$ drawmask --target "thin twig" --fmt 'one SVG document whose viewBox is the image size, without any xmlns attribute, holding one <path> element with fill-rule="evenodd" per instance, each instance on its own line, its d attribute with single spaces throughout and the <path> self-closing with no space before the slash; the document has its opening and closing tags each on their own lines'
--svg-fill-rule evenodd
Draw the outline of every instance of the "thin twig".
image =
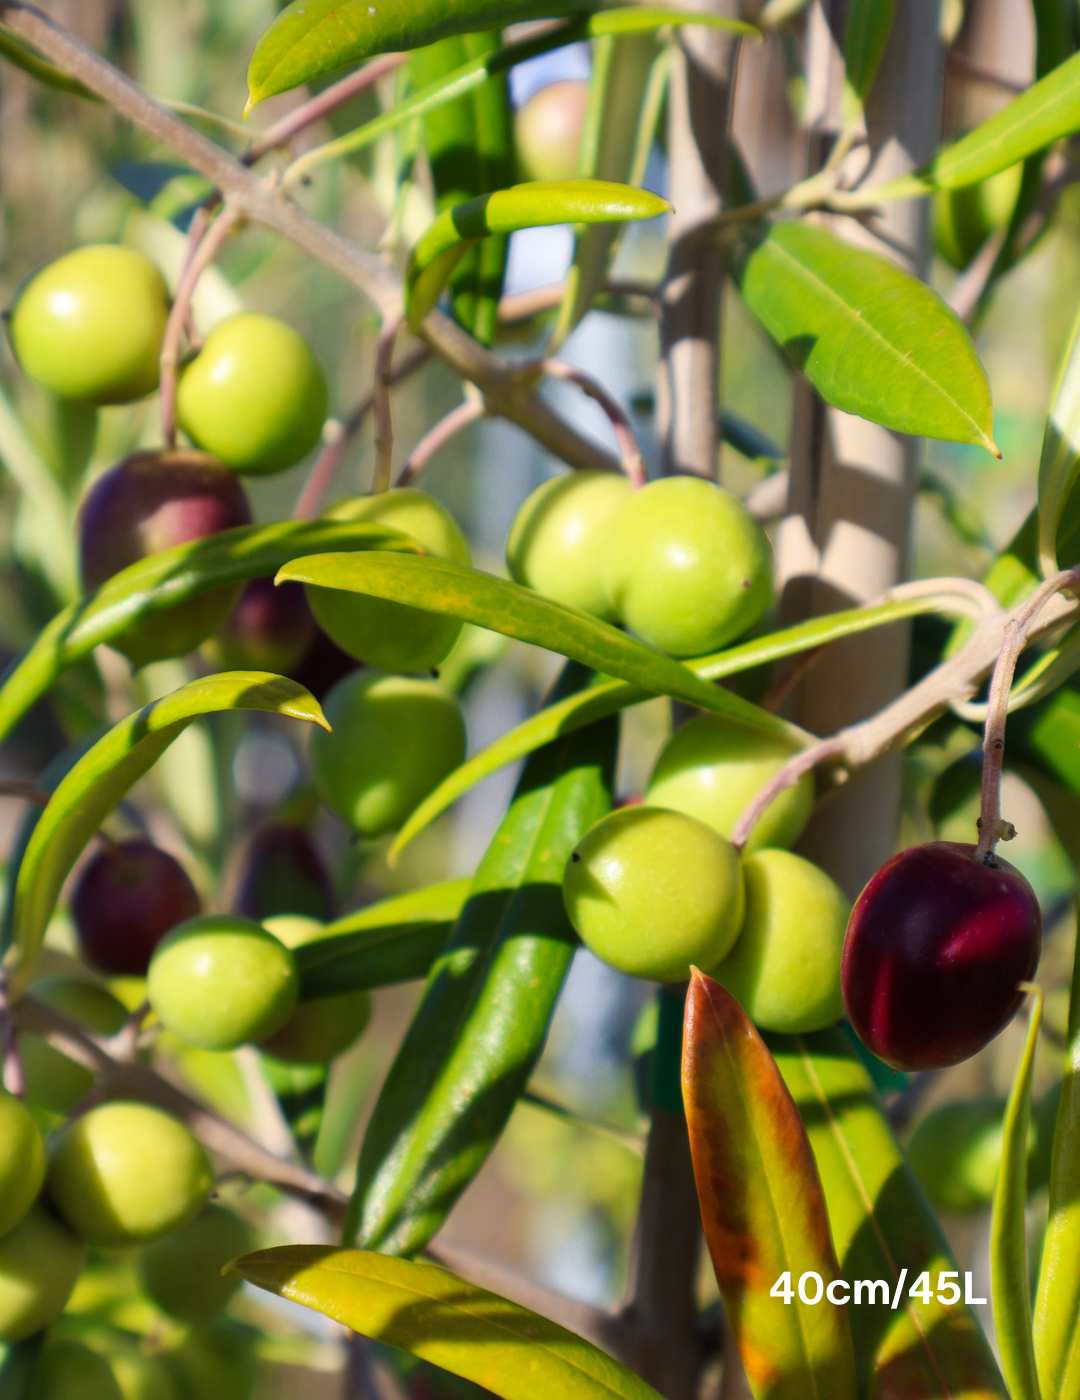
<svg viewBox="0 0 1080 1400">
<path fill-rule="evenodd" d="M 166 326 L 160 357 L 160 406 L 162 435 L 167 448 L 172 449 L 176 443 L 175 403 L 181 340 L 190 312 L 192 299 L 200 277 L 217 255 L 239 220 L 240 215 L 227 204 L 211 226 L 203 232 L 204 224 L 193 222 L 183 269 Z"/>
<path fill-rule="evenodd" d="M 743 812 L 732 833 L 731 842 L 740 851 L 752 833 L 758 821 L 775 799 L 788 788 L 795 785 L 803 775 L 811 771 L 820 763 L 843 752 L 843 740 L 837 736 L 820 742 L 796 753 L 759 792 Z"/>
<path fill-rule="evenodd" d="M 0 975 L 0 1086 L 17 1097 L 22 1097 L 25 1091 L 25 1084 L 15 1025 L 5 976 Z"/>
<path fill-rule="evenodd" d="M 447 414 L 428 431 L 414 447 L 396 483 L 397 487 L 412 486 L 436 454 L 464 429 L 485 416 L 484 403 L 477 395 L 466 399 Z"/>
<path fill-rule="evenodd" d="M 376 494 L 386 491 L 391 486 L 394 440 L 390 390 L 392 383 L 392 359 L 397 337 L 403 324 L 403 312 L 399 309 L 385 316 L 378 342 L 374 373 L 373 401 L 376 424 L 376 456 L 372 491 Z"/>
<path fill-rule="evenodd" d="M 644 463 L 634 430 L 629 418 L 621 406 L 605 386 L 584 370 L 564 360 L 549 357 L 542 360 L 538 367 L 545 375 L 574 383 L 601 407 L 611 424 L 619 449 L 622 469 L 635 488 L 643 486 L 646 479 Z"/>
<path fill-rule="evenodd" d="M 30 782 L 17 780 L 0 781 L 0 798 L 9 798 L 25 801 L 44 808 L 50 800 L 51 794 L 43 791 Z"/>
<path fill-rule="evenodd" d="M 1008 235 L 1008 228 L 998 228 L 988 236 L 969 265 L 957 278 L 945 299 L 948 305 L 965 324 L 969 324 L 978 308 L 989 283 Z"/>
</svg>

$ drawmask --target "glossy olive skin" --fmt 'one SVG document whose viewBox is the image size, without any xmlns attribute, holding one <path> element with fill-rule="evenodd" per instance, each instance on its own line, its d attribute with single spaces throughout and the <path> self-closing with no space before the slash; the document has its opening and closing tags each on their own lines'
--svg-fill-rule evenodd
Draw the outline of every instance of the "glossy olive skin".
<svg viewBox="0 0 1080 1400">
<path fill-rule="evenodd" d="M 324 1065 L 353 1044 L 365 1030 L 371 1015 L 371 998 L 369 992 L 360 990 L 300 1003 L 286 1025 L 260 1045 L 263 1052 L 290 1063 Z M 321 937 L 324 926 L 318 920 L 290 915 L 266 919 L 264 926 L 291 949 Z"/>
<path fill-rule="evenodd" d="M 432 670 L 446 657 L 459 636 L 463 625 L 460 621 L 387 600 L 310 585 L 306 588 L 309 604 L 321 628 L 345 653 L 387 672 L 415 673 Z M 471 561 L 470 547 L 455 520 L 441 503 L 423 491 L 401 488 L 366 497 L 355 497 L 335 503 L 324 515 L 330 519 L 371 522 L 408 534 L 429 555 L 467 566 Z"/>
<path fill-rule="evenodd" d="M 203 645 L 202 653 L 217 670 L 254 670 L 289 676 L 311 650 L 317 630 L 301 584 L 289 582 L 276 586 L 271 578 L 252 579 L 245 585 L 239 599 L 222 628 Z"/>
<path fill-rule="evenodd" d="M 580 79 L 564 79 L 546 85 L 529 97 L 515 115 L 514 132 L 522 178 L 529 180 L 570 180 L 578 175 L 581 140 L 588 100 L 588 82 Z"/>
<path fill-rule="evenodd" d="M 250 523 L 253 517 L 244 490 L 232 472 L 213 458 L 198 452 L 142 452 L 131 455 L 94 482 L 79 510 L 80 573 L 85 590 L 94 590 L 119 571 L 161 550 Z M 222 626 L 239 596 L 238 585 L 209 590 L 183 603 L 134 623 L 113 643 L 138 666 L 192 651 Z"/>
<path fill-rule="evenodd" d="M 582 940 L 598 958 L 631 975 L 663 982 L 685 981 L 692 965 L 716 966 L 730 950 L 741 928 L 746 903 L 741 862 L 731 845 L 710 828 L 692 818 L 660 808 L 635 806 L 617 810 L 593 826 L 576 848 L 564 875 L 563 896 L 568 916 Z"/>
<path fill-rule="evenodd" d="M 147 1241 L 177 1228 L 203 1209 L 213 1184 L 213 1174 L 204 1149 L 180 1120 L 146 1104 L 119 1101 L 102 1104 L 67 1124 L 53 1143 L 47 1175 L 48 1196 L 71 1228 L 90 1243 L 102 1246 L 120 1246 Z"/>
<path fill-rule="evenodd" d="M 257 831 L 245 851 L 234 908 L 238 916 L 260 922 L 277 915 L 298 915 L 324 922 L 334 917 L 335 900 L 332 880 L 322 858 L 307 832 L 301 827 L 284 824 L 275 824 Z"/>
<path fill-rule="evenodd" d="M 800 748 L 796 738 L 751 728 L 716 715 L 701 715 L 680 726 L 660 753 L 645 794 L 648 803 L 671 808 L 700 819 L 729 839 L 748 804 Z M 755 826 L 743 850 L 748 853 L 765 848 L 789 847 L 797 840 L 809 819 L 814 803 L 814 780 L 809 773 L 774 799 Z"/>
<path fill-rule="evenodd" d="M 743 858 L 747 910 L 741 931 L 727 958 L 709 973 L 734 995 L 756 1025 L 777 1033 L 798 1034 L 824 1029 L 839 1020 L 843 1013 L 839 971 L 849 904 L 839 887 L 811 862 L 786 850 L 761 850 Z"/>
<path fill-rule="evenodd" d="M 72 897 L 71 912 L 80 947 L 87 959 L 105 972 L 118 975 L 145 976 L 155 947 L 173 926 L 200 913 L 200 898 L 185 870 L 173 856 L 141 838 L 111 845 L 94 857 L 81 872 Z"/>
<path fill-rule="evenodd" d="M 194 443 L 241 473 L 262 475 L 283 471 L 303 458 L 319 442 L 327 408 L 327 389 L 322 370 L 304 339 L 291 327 L 274 317 L 244 311 L 212 329 L 197 357 L 180 372 L 176 400 L 177 421 Z"/>
<path fill-rule="evenodd" d="M 34 1206 L 13 1229 L 0 1238 L 0 1342 L 11 1343 L 21 1341 L 51 1324 L 63 1310 L 87 1259 L 87 1244 L 41 1203 Z"/>
<path fill-rule="evenodd" d="M 94 1351 L 80 1343 L 65 1339 L 47 1341 L 37 1361 L 26 1400 L 124 1400 L 119 1385 L 108 1363 Z"/>
<path fill-rule="evenodd" d="M 10 333 L 15 353 L 25 374 L 64 398 L 104 405 L 126 403 L 142 398 L 157 387 L 161 347 L 169 311 L 169 291 L 158 269 L 140 252 L 114 245 L 90 245 L 60 257 L 37 273 L 22 289 L 12 315 Z"/>
<path fill-rule="evenodd" d="M 614 518 L 632 492 L 631 483 L 620 473 L 581 470 L 562 474 L 542 484 L 526 499 L 515 517 L 507 542 L 507 563 L 513 580 L 559 602 L 609 621 L 616 619 L 603 585 L 601 563 Z"/>
<path fill-rule="evenodd" d="M 0 1238 L 12 1230 L 27 1214 L 39 1192 L 45 1175 L 45 1153 L 41 1135 L 33 1116 L 19 1099 L 0 1088 Z"/>
<path fill-rule="evenodd" d="M 23 1033 L 19 1038 L 27 1101 L 57 1114 L 67 1114 L 92 1087 L 93 1077 L 89 1070 L 71 1060 L 35 1034 Z M 84 980 L 65 976 L 55 976 L 33 984 L 30 990 L 35 997 L 86 1029 L 105 1036 L 116 1034 L 128 1016 L 127 1008 L 107 990 Z"/>
<path fill-rule="evenodd" d="M 920 1120 L 906 1146 L 907 1156 L 935 1208 L 960 1213 L 981 1210 L 993 1200 L 1002 1157 L 1004 1104 L 990 1100 L 946 1102 Z"/>
<path fill-rule="evenodd" d="M 615 614 L 640 638 L 675 656 L 695 656 L 714 652 L 746 631 L 764 615 L 771 598 L 771 551 L 764 532 L 735 495 L 700 477 L 666 477 L 632 493 L 613 520 L 604 561 L 604 586 Z"/>
<path fill-rule="evenodd" d="M 322 707 L 333 732 L 319 730 L 310 741 L 315 782 L 323 801 L 362 836 L 370 838 L 398 829 L 415 808 L 464 758 L 466 743 L 464 720 L 459 703 L 449 690 L 436 681 L 358 671 L 337 684 L 328 694 Z"/>
<path fill-rule="evenodd" d="M 298 977 L 291 951 L 255 922 L 227 915 L 207 915 L 177 926 L 158 947 L 150 966 L 147 991 L 151 1005 L 164 1026 L 185 1044 L 205 1049 L 225 1050 L 270 1036 L 288 1021 L 296 1006 Z"/>
<path fill-rule="evenodd" d="M 237 1273 L 222 1275 L 223 1266 L 253 1249 L 253 1236 L 247 1224 L 230 1210 L 212 1204 L 185 1225 L 145 1247 L 139 1257 L 139 1274 L 144 1289 L 158 1305 L 173 1316 L 194 1325 L 206 1325 L 218 1315 L 240 1287 L 241 1279 Z"/>
<path fill-rule="evenodd" d="M 998 855 L 992 868 L 974 859 L 974 845 L 936 841 L 912 848 L 893 858 L 872 877 L 857 900 L 847 928 L 842 965 L 843 997 L 850 1021 L 862 1041 L 885 1062 L 902 1071 L 941 1068 L 968 1058 L 994 1038 L 1011 1020 L 1024 997 L 1017 985 L 1033 977 L 1041 952 L 1042 924 L 1037 897 L 1025 878 Z"/>
</svg>

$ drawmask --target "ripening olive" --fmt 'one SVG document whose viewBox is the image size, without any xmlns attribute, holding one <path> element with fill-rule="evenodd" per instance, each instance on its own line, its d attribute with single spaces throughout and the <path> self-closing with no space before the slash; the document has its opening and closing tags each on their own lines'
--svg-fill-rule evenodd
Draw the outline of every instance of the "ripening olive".
<svg viewBox="0 0 1080 1400">
<path fill-rule="evenodd" d="M 715 651 L 747 630 L 762 617 L 771 599 L 771 550 L 762 528 L 735 495 L 699 477 L 667 477 L 631 493 L 612 522 L 603 568 L 604 585 L 615 614 L 640 638 L 675 656 L 696 656 Z"/>
<path fill-rule="evenodd" d="M 278 939 L 254 922 L 233 916 L 212 915 L 190 920 L 174 929 L 158 946 L 149 969 L 147 992 L 153 1009 L 165 1028 L 187 1045 L 206 1049 L 223 1050 L 270 1036 L 287 1022 L 296 1007 L 298 973 L 293 955 Z"/>
<path fill-rule="evenodd" d="M 616 618 L 603 585 L 601 564 L 615 516 L 633 490 L 628 479 L 620 473 L 582 470 L 563 474 L 544 483 L 526 499 L 515 517 L 507 542 L 507 564 L 515 581 L 561 603 L 612 622 Z"/>
<path fill-rule="evenodd" d="M 447 656 L 462 629 L 461 621 L 387 600 L 309 585 L 306 590 L 311 609 L 324 632 L 347 653 L 381 670 L 404 673 L 429 671 Z M 438 500 L 424 492 L 407 487 L 364 497 L 351 498 L 336 503 L 325 514 L 329 519 L 370 522 L 408 534 L 430 556 L 466 566 L 472 561 L 469 546 L 456 521 Z"/>
<path fill-rule="evenodd" d="M 161 1110 L 145 1104 L 121 1101 L 102 1104 L 64 1126 L 52 1146 L 47 1176 L 48 1195 L 70 1227 L 90 1243 L 105 1247 L 143 1242 L 174 1229 L 193 1217 L 205 1204 L 214 1180 L 206 1152 L 183 1123 Z"/>
<path fill-rule="evenodd" d="M 840 961 L 850 904 L 838 886 L 820 869 L 804 858 L 784 850 L 762 850 L 743 858 L 747 908 L 742 931 L 725 960 L 709 969 L 711 976 L 733 994 L 753 1021 L 763 1029 L 792 1034 L 822 1029 L 839 1020 L 843 1013 L 840 985 Z"/>
<path fill-rule="evenodd" d="M 744 913 L 744 889 L 740 860 L 730 843 L 704 824 L 682 814 L 655 807 L 638 806 L 619 809 L 594 825 L 578 845 L 565 872 L 563 894 L 568 916 L 586 946 L 602 960 L 634 976 L 665 982 L 685 981 L 692 965 L 713 966 L 725 956 L 738 935 Z"/>
<path fill-rule="evenodd" d="M 527 99 L 515 115 L 514 130 L 519 161 L 524 178 L 537 181 L 557 181 L 574 179 L 578 174 L 580 148 L 588 101 L 589 83 L 581 79 L 564 79 L 545 85 Z"/>
<path fill-rule="evenodd" d="M 244 311 L 212 329 L 197 357 L 180 372 L 176 398 L 177 421 L 193 442 L 240 473 L 271 474 L 291 467 L 318 443 L 326 415 L 327 391 L 324 374 L 305 340 L 291 327 L 275 317 Z"/>
<path fill-rule="evenodd" d="M 460 705 L 451 692 L 437 681 L 359 672 L 338 683 L 328 694 L 322 707 L 333 732 L 320 731 L 312 737 L 312 762 L 316 785 L 325 803 L 364 837 L 373 837 L 398 829 L 418 804 L 464 759 L 466 741 L 465 727 Z"/>
<path fill-rule="evenodd" d="M 95 856 L 81 872 L 71 899 L 71 912 L 80 947 L 87 959 L 107 973 L 144 977 L 156 944 L 175 925 L 200 913 L 201 901 L 187 873 L 175 858 L 148 841 L 139 839 L 109 845 Z"/>
<path fill-rule="evenodd" d="M 64 1309 L 87 1258 L 87 1244 L 43 1206 L 37 1203 L 15 1228 L 0 1238 L 0 1342 L 13 1343 L 23 1340 L 51 1324 Z"/>
<path fill-rule="evenodd" d="M 126 403 L 144 397 L 158 386 L 161 347 L 169 311 L 169 292 L 159 270 L 140 252 L 114 245 L 90 245 L 63 255 L 38 272 L 22 289 L 12 315 L 10 330 L 13 347 L 25 374 L 64 398 L 103 404 Z"/>
</svg>

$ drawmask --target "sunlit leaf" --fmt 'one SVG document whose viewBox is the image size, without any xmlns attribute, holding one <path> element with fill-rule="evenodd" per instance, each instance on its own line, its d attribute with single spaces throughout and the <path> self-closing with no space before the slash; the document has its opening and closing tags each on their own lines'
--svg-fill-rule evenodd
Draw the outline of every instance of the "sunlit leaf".
<svg viewBox="0 0 1080 1400">
<path fill-rule="evenodd" d="M 1027 1201 L 1028 1153 L 1034 1060 L 1042 1014 L 1042 991 L 1034 992 L 1026 1045 L 1018 1066 L 1005 1117 L 1001 1167 L 994 1199 L 990 1250 L 995 1329 L 1005 1378 L 1013 1400 L 1041 1400 L 1032 1336 L 1031 1297 L 1028 1270 L 1025 1210 Z"/>
<path fill-rule="evenodd" d="M 1080 318 L 1074 326 L 1062 359 L 1045 429 L 1039 468 L 1038 491 L 1038 548 L 1040 568 L 1046 578 L 1058 570 L 1057 550 L 1058 533 L 1067 502 L 1080 474 Z M 1077 82 L 1080 87 L 1080 71 Z"/>
<path fill-rule="evenodd" d="M 54 910 L 62 886 L 73 865 L 108 813 L 184 729 L 201 716 L 221 710 L 261 710 L 326 725 L 320 707 L 305 688 L 286 678 L 258 672 L 224 672 L 191 683 L 132 714 L 108 731 L 71 769 L 55 789 L 37 822 L 18 871 L 14 902 L 14 944 L 6 960 L 15 965 L 17 982 L 24 980 Z"/>
<path fill-rule="evenodd" d="M 470 200 L 438 215 L 413 247 L 405 277 L 406 310 L 410 324 L 416 328 L 437 301 L 462 256 L 475 242 L 492 234 L 507 234 L 527 228 L 573 223 L 589 224 L 648 219 L 670 210 L 668 201 L 654 194 L 625 185 L 600 180 L 531 181 Z"/>
<path fill-rule="evenodd" d="M 846 1308 L 813 1291 L 827 1288 L 841 1277 L 830 1233 L 829 1218 L 815 1161 L 799 1113 L 768 1050 L 735 999 L 718 983 L 694 970 L 687 998 L 683 1061 L 683 1092 L 704 1232 L 725 1307 L 751 1387 L 759 1400 L 806 1400 L 807 1395 L 843 1400 L 856 1396 L 855 1359 Z M 771 1291 L 786 1273 L 793 1294 L 789 1302 Z M 808 1295 L 800 1290 L 807 1275 L 817 1275 L 818 1286 L 810 1279 Z"/>
<path fill-rule="evenodd" d="M 964 324 L 929 287 L 884 258 L 855 247 L 823 228 L 800 222 L 778 222 L 744 255 L 739 272 L 740 292 L 752 312 L 828 403 L 897 431 L 981 445 L 996 454 L 989 383 Z"/>
<path fill-rule="evenodd" d="M 558 604 L 518 585 L 484 573 L 429 556 L 380 556 L 391 568 L 370 567 L 378 559 L 371 555 L 321 555 L 293 560 L 279 572 L 278 580 L 291 580 L 388 599 L 464 620 L 570 657 L 597 671 L 621 678 L 653 694 L 666 694 L 766 730 L 790 732 L 784 722 L 733 694 L 700 680 L 689 668 L 591 616 Z"/>
<path fill-rule="evenodd" d="M 507 1400 L 660 1400 L 654 1389 L 590 1343 L 545 1318 L 429 1264 L 415 1263 L 374 1253 L 321 1246 L 290 1246 L 260 1251 L 240 1259 L 232 1267 L 252 1284 L 321 1312 L 362 1335 L 407 1352 L 477 1384 Z"/>
</svg>

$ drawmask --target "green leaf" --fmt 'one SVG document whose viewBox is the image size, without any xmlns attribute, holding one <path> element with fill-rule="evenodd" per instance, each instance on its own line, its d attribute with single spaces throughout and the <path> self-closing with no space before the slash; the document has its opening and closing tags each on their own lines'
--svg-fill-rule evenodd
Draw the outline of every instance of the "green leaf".
<svg viewBox="0 0 1080 1400">
<path fill-rule="evenodd" d="M 946 190 L 978 183 L 1080 129 L 1080 53 L 1054 69 L 984 123 L 942 151 L 922 169 L 873 189 L 873 201 L 907 198 L 939 189 Z"/>
<path fill-rule="evenodd" d="M 48 87 L 95 102 L 100 102 L 100 98 L 79 82 L 68 75 L 4 29 L 0 27 L 0 55 Z"/>
<path fill-rule="evenodd" d="M 805 1273 L 816 1272 L 824 1289 L 840 1277 L 825 1200 L 811 1148 L 797 1110 L 776 1065 L 756 1030 L 730 992 L 694 969 L 687 997 L 683 1057 L 683 1093 L 704 1232 L 725 1307 L 751 1387 L 760 1400 L 806 1400 L 806 1396 L 828 1396 L 832 1400 L 855 1400 L 855 1359 L 847 1311 L 822 1297 L 810 1303 L 798 1292 Z M 786 1272 L 795 1295 L 788 1303 L 770 1291 Z"/>
<path fill-rule="evenodd" d="M 55 908 L 63 884 L 78 857 L 107 814 L 185 728 L 204 714 L 225 710 L 260 710 L 327 725 L 318 704 L 302 686 L 286 678 L 259 672 L 224 672 L 193 682 L 138 711 L 113 727 L 74 765 L 54 791 L 37 822 L 18 871 L 14 902 L 14 945 L 7 958 L 17 970 L 17 981 L 24 981 Z"/>
<path fill-rule="evenodd" d="M 450 881 L 385 899 L 329 924 L 318 938 L 294 950 L 300 973 L 300 1000 L 315 999 L 350 991 L 373 988 L 427 976 L 433 962 L 444 947 L 469 893 L 470 878 Z"/>
<path fill-rule="evenodd" d="M 851 122 L 858 118 L 875 77 L 893 24 L 896 0 L 852 0 L 849 5 L 844 45 L 844 65 L 845 69 L 843 103 L 845 122 Z"/>
<path fill-rule="evenodd" d="M 1045 1400 L 1076 1400 L 1080 1395 L 1080 945 L 1074 953 L 1064 1077 L 1052 1148 L 1048 1222 L 1044 1241 L 1033 1321 L 1034 1345 L 1040 1389 Z"/>
<path fill-rule="evenodd" d="M 64 670 L 102 644 L 110 642 L 134 622 L 223 584 L 272 575 L 288 560 L 304 550 L 417 549 L 414 544 L 398 532 L 368 523 L 318 521 L 240 527 L 158 552 L 116 574 L 92 594 L 63 610 L 48 624 L 0 682 L 0 739 L 5 737 L 31 706 L 47 692 Z"/>
<path fill-rule="evenodd" d="M 1035 761 L 1044 772 L 1051 775 L 1073 792 L 1080 793 L 1080 694 L 1071 689 L 1062 688 L 1033 710 L 1019 715 L 1009 724 L 1010 745 L 1015 745 L 1016 756 Z"/>
<path fill-rule="evenodd" d="M 415 329 L 436 303 L 459 261 L 474 243 L 492 234 L 507 234 L 526 228 L 575 223 L 600 223 L 647 219 L 671 210 L 668 201 L 656 195 L 625 185 L 599 180 L 531 181 L 470 200 L 438 215 L 412 249 L 405 276 L 405 303 L 409 324 Z"/>
<path fill-rule="evenodd" d="M 562 654 L 596 670 L 627 681 L 652 694 L 667 694 L 702 708 L 743 721 L 756 728 L 789 733 L 786 724 L 739 697 L 702 681 L 687 667 L 593 617 L 554 602 L 513 583 L 434 557 L 372 555 L 319 555 L 294 560 L 282 569 L 277 578 L 361 593 L 452 616 Z M 390 568 L 371 567 L 381 562 Z"/>
<path fill-rule="evenodd" d="M 990 1245 L 994 1319 L 1003 1372 L 1013 1400 L 1041 1400 L 1032 1336 L 1031 1296 L 1028 1272 L 1025 1212 L 1027 1199 L 1028 1147 L 1035 1052 L 1042 1015 L 1043 997 L 1041 990 L 1034 990 L 1028 1033 L 1005 1115 L 1001 1168 L 995 1194 Z"/>
<path fill-rule="evenodd" d="M 799 222 L 778 222 L 744 255 L 739 272 L 739 289 L 752 312 L 829 404 L 903 433 L 980 444 L 996 455 L 989 384 L 966 327 L 929 287 L 883 258 L 857 248 L 823 228 Z"/>
<path fill-rule="evenodd" d="M 963 1298 L 963 1280 L 935 1216 L 911 1168 L 900 1151 L 867 1072 L 840 1028 L 804 1036 L 769 1036 L 767 1040 L 805 1124 L 821 1176 L 834 1240 L 844 1276 L 854 1289 L 857 1280 L 884 1280 L 891 1296 L 883 1303 L 878 1292 L 865 1293 L 849 1311 L 862 1393 L 883 1400 L 1009 1400 L 980 1326 L 962 1301 L 949 1306 L 939 1298 L 941 1272 L 951 1271 Z M 909 1290 L 924 1271 L 929 1274 L 934 1300 L 928 1304 Z"/>
<path fill-rule="evenodd" d="M 1059 529 L 1069 497 L 1080 473 L 1080 318 L 1078 316 L 1061 362 L 1044 433 L 1038 477 L 1038 557 L 1044 578 L 1058 571 L 1057 546 Z"/>
<path fill-rule="evenodd" d="M 424 1247 L 441 1227 L 450 1209 L 485 1161 L 525 1087 L 542 1050 L 550 1019 L 577 942 L 562 902 L 562 881 L 569 856 L 585 832 L 610 809 L 619 727 L 611 720 L 557 741 L 532 756 L 519 781 L 513 801 L 475 875 L 467 901 L 446 948 L 433 967 L 422 1000 L 382 1088 L 363 1142 L 343 1239 L 388 1253 L 412 1255 Z M 578 689 L 588 678 L 583 668 L 572 663 L 564 668 L 558 689 Z"/>
<path fill-rule="evenodd" d="M 400 1349 L 473 1382 L 506 1400 L 657 1400 L 657 1393 L 637 1376 L 590 1343 L 545 1318 L 429 1264 L 410 1262 L 373 1253 L 322 1246 L 288 1246 L 247 1255 L 231 1266 L 247 1280 L 268 1291 L 317 1310 L 366 1337 Z"/>
<path fill-rule="evenodd" d="M 454 771 L 415 809 L 393 842 L 389 856 L 392 862 L 408 843 L 465 792 L 502 767 L 522 757 L 559 735 L 648 699 L 651 693 L 621 681 L 603 681 L 586 691 L 546 707 L 488 745 Z M 742 644 L 718 654 L 685 663 L 686 667 L 704 680 L 715 681 L 908 617 L 942 611 L 944 598 L 926 598 L 848 610 L 817 618 L 780 632 Z"/>
</svg>

